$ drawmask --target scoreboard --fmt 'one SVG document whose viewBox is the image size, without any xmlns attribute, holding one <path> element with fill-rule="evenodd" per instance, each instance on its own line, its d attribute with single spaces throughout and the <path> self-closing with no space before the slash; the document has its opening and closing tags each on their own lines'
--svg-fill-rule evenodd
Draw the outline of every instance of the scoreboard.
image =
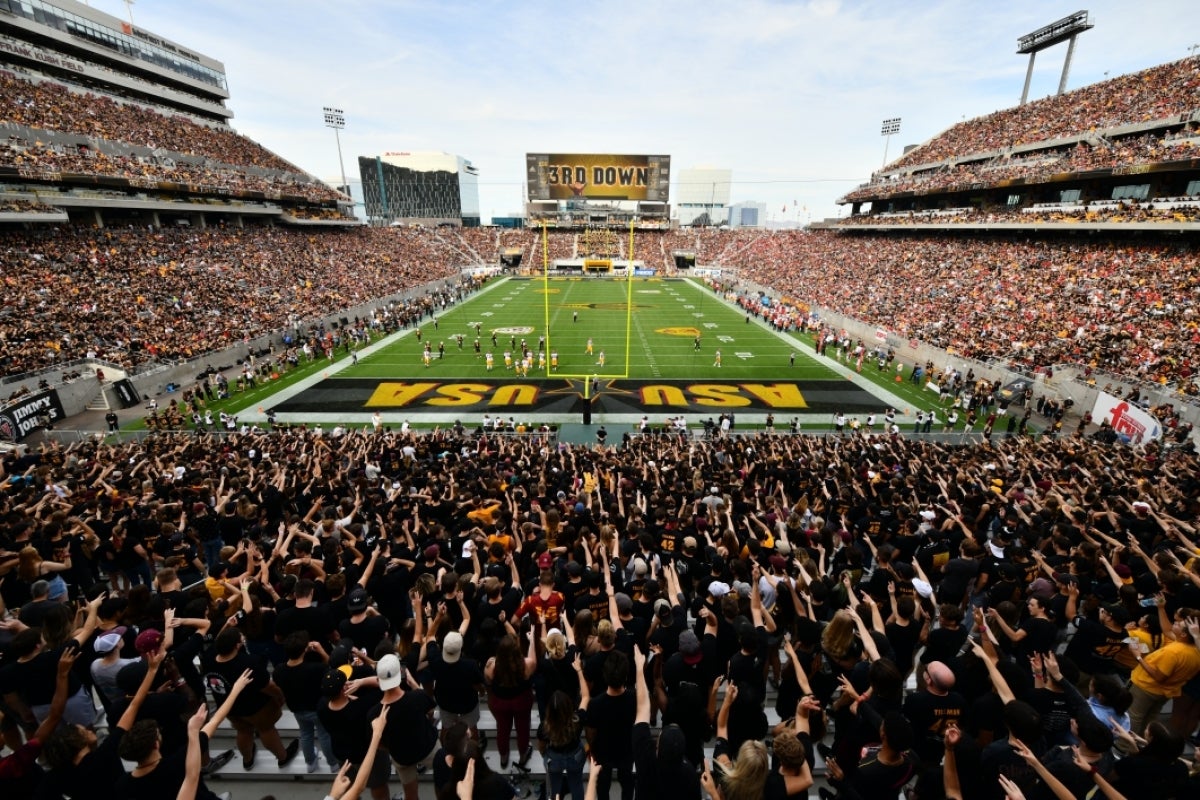
<svg viewBox="0 0 1200 800">
<path fill-rule="evenodd" d="M 588 199 L 669 202 L 670 155 L 556 154 L 526 154 L 529 201 L 566 200 L 577 198 Z"/>
</svg>

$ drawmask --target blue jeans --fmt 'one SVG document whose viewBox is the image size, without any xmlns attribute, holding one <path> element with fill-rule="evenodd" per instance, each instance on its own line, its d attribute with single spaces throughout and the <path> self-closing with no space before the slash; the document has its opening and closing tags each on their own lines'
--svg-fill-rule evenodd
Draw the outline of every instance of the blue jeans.
<svg viewBox="0 0 1200 800">
<path fill-rule="evenodd" d="M 123 574 L 131 587 L 139 584 L 143 584 L 149 587 L 153 585 L 153 580 L 148 563 L 143 560 L 133 567 L 123 570 Z"/>
<path fill-rule="evenodd" d="M 212 539 L 205 540 L 201 543 L 203 548 L 206 568 L 210 571 L 220 562 L 220 551 L 224 545 L 223 539 L 219 536 Z"/>
<path fill-rule="evenodd" d="M 584 794 L 583 768 L 587 757 L 581 744 L 573 753 L 562 754 L 548 748 L 544 755 L 545 766 L 550 780 L 551 796 L 557 798 L 565 796 L 565 790 L 569 788 L 573 800 L 583 800 Z"/>
<path fill-rule="evenodd" d="M 306 764 L 312 764 L 316 762 L 317 756 L 314 739 L 320 744 L 321 751 L 328 765 L 332 767 L 337 765 L 338 761 L 333 753 L 330 735 L 323 727 L 319 721 L 317 711 L 293 711 L 294 715 L 299 725 L 300 731 L 300 748 L 305 760 Z"/>
</svg>

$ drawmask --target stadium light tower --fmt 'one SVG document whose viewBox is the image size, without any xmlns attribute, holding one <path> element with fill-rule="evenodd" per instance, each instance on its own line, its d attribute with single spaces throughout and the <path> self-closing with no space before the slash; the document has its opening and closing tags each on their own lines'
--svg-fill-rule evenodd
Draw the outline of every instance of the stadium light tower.
<svg viewBox="0 0 1200 800">
<path fill-rule="evenodd" d="M 901 123 L 901 118 L 893 118 L 891 119 L 886 119 L 882 122 L 881 135 L 885 137 L 885 148 L 883 162 L 883 166 L 886 166 L 888 151 L 890 144 L 890 137 L 899 132 Z"/>
<path fill-rule="evenodd" d="M 325 126 L 331 128 L 335 131 L 335 140 L 337 144 L 338 156 L 342 182 L 341 190 L 350 196 L 350 190 L 346 180 L 341 148 L 339 131 L 345 129 L 345 121 L 344 112 L 340 109 L 329 107 L 323 107 Z"/>
<path fill-rule="evenodd" d="M 1030 58 L 1020 104 L 1025 105 L 1027 98 L 1037 52 L 1051 47 L 1063 41 L 1069 42 L 1057 93 L 1060 96 L 1065 90 L 1077 35 L 1095 27 L 1090 21 L 1086 10 L 1081 10 L 1018 39 L 1018 54 L 1029 54 Z"/>
</svg>

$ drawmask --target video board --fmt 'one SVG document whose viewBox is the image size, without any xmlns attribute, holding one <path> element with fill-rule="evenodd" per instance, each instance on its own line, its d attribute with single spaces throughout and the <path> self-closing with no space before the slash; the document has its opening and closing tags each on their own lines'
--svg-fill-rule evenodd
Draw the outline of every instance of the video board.
<svg viewBox="0 0 1200 800">
<path fill-rule="evenodd" d="M 560 154 L 527 154 L 527 181 L 530 201 L 585 199 L 623 200 L 669 202 L 670 155 Z"/>
</svg>

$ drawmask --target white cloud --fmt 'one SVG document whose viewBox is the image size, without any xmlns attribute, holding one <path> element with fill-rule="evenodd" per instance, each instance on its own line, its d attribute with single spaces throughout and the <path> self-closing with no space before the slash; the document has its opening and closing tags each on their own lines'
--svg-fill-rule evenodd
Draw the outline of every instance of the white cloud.
<svg viewBox="0 0 1200 800">
<path fill-rule="evenodd" d="M 133 8 L 136 24 L 224 62 L 228 72 L 236 128 L 318 176 L 339 171 L 333 137 L 321 124 L 320 107 L 336 103 L 348 118 L 340 139 L 349 171 L 358 157 L 397 148 L 447 150 L 470 158 L 480 170 L 482 212 L 504 214 L 520 207 L 525 152 L 590 151 L 669 153 L 677 170 L 705 162 L 734 170 L 733 200 L 762 200 L 773 214 L 796 201 L 815 218 L 837 214 L 833 200 L 877 169 L 884 158 L 879 120 L 902 116 L 902 132 L 891 139 L 890 157 L 966 117 L 1016 104 L 1027 62 L 1015 53 L 1017 37 L 1076 10 L 1081 4 L 1024 0 L 999 5 L 938 0 L 922 3 L 842 0 L 746 0 L 737 3 L 670 0 L 576 4 L 529 0 L 471 0 L 450 3 L 392 0 L 212 0 L 202 4 L 163 0 L 140 0 Z M 1069 83 L 1071 88 L 1185 56 L 1200 27 L 1200 2 L 1097 0 L 1088 4 L 1096 28 L 1079 37 Z M 1055 92 L 1066 46 L 1039 55 L 1031 98 Z M 91 0 L 94 6 L 123 19 L 127 11 L 119 0 Z"/>
</svg>

